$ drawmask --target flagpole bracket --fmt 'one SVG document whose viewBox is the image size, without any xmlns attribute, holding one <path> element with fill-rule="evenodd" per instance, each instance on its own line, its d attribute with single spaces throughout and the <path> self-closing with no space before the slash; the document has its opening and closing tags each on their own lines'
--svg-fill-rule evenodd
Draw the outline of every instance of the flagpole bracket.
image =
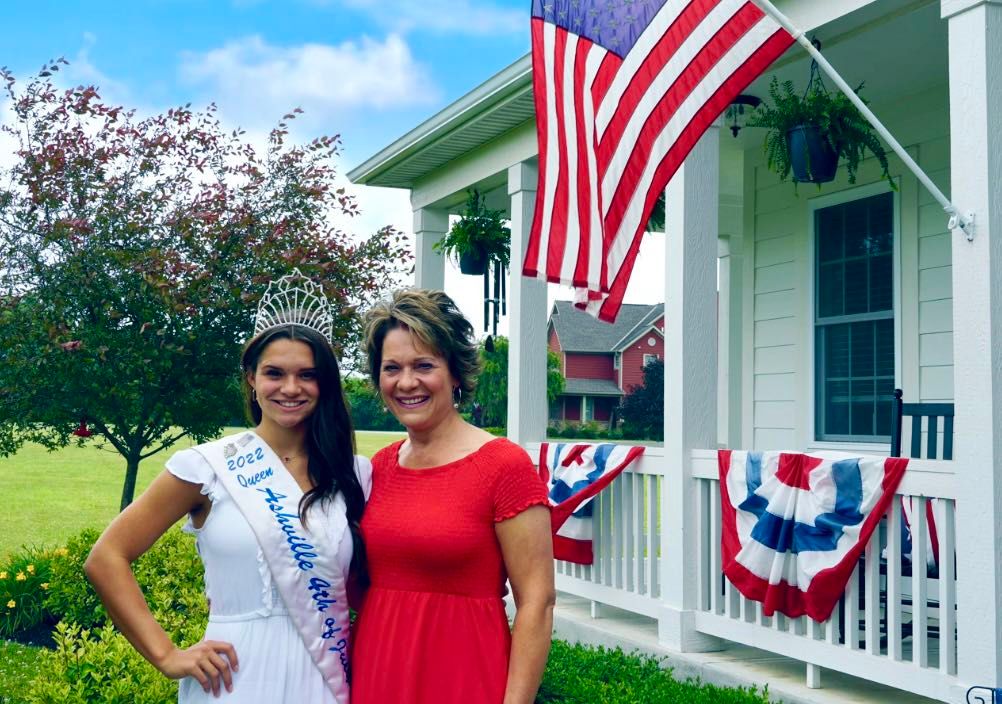
<svg viewBox="0 0 1002 704">
<path fill-rule="evenodd" d="M 962 230 L 969 242 L 973 241 L 975 233 L 975 215 L 973 211 L 962 214 L 955 210 L 950 213 L 950 218 L 948 223 L 948 227 L 951 231 L 958 228 Z"/>
</svg>

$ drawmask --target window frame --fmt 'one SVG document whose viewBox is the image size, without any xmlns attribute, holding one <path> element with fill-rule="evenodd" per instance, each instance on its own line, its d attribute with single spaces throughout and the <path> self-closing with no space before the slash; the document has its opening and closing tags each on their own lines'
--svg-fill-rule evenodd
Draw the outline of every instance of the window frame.
<svg viewBox="0 0 1002 704">
<path fill-rule="evenodd" d="M 900 388 L 902 371 L 901 294 L 901 179 L 895 179 L 898 190 L 893 190 L 887 182 L 883 181 L 811 199 L 808 204 L 808 289 L 812 295 L 805 297 L 805 313 L 810 323 L 806 347 L 808 355 L 805 367 L 808 371 L 808 382 L 806 386 L 810 411 L 807 415 L 807 440 L 810 447 L 820 449 L 845 447 L 849 445 L 865 450 L 886 451 L 890 436 L 858 435 L 821 435 L 817 419 L 821 417 L 823 400 L 818 384 L 821 371 L 820 351 L 817 347 L 817 323 L 819 271 L 818 255 L 817 211 L 858 200 L 889 193 L 891 197 L 892 233 L 891 257 L 892 261 L 892 281 L 891 286 L 892 304 L 889 316 L 882 312 L 847 315 L 842 322 L 892 318 L 894 341 L 894 388 Z"/>
</svg>

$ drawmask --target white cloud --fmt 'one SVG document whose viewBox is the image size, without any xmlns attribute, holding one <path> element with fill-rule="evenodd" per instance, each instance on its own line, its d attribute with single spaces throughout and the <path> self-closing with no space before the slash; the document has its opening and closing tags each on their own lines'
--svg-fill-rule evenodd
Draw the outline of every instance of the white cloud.
<svg viewBox="0 0 1002 704">
<path fill-rule="evenodd" d="M 407 32 L 411 30 L 420 30 L 453 35 L 477 35 L 517 33 L 527 33 L 529 25 L 528 3 L 520 9 L 498 7 L 490 3 L 471 0 L 423 0 L 419 2 L 412 0 L 342 0 L 341 4 L 367 13 L 374 22 L 398 32 Z"/>
<path fill-rule="evenodd" d="M 407 44 L 400 36 L 391 34 L 382 42 L 366 37 L 337 45 L 309 44 L 287 47 L 270 45 L 259 36 L 248 36 L 203 53 L 184 53 L 180 68 L 181 79 L 191 85 L 202 86 L 213 97 L 228 120 L 251 128 L 274 124 L 278 117 L 294 107 L 302 107 L 306 112 L 303 118 L 307 124 L 329 124 L 330 119 L 355 111 L 374 108 L 378 110 L 433 103 L 440 98 L 427 68 L 415 60 Z"/>
<path fill-rule="evenodd" d="M 131 102 L 129 90 L 125 83 L 114 79 L 102 71 L 91 61 L 90 50 L 97 44 L 97 36 L 86 31 L 83 35 L 83 43 L 75 56 L 69 59 L 69 65 L 61 67 L 60 73 L 53 79 L 60 85 L 72 86 L 81 85 L 92 85 L 97 87 L 103 101 L 113 104 L 127 104 Z"/>
</svg>

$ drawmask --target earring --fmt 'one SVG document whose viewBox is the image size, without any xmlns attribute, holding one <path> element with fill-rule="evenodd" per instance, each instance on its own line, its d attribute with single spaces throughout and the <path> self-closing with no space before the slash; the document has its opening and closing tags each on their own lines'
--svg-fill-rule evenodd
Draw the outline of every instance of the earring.
<svg viewBox="0 0 1002 704">
<path fill-rule="evenodd" d="M 458 386 L 454 388 L 454 408 L 458 409 L 461 404 L 462 400 L 462 388 Z"/>
<path fill-rule="evenodd" d="M 252 388 L 252 398 L 254 403 L 258 403 L 258 400 L 255 388 Z"/>
</svg>

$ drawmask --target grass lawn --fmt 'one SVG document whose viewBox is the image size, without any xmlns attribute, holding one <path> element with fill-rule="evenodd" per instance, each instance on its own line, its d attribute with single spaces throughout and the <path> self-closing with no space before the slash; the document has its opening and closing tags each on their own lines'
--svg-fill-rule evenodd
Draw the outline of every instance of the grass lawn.
<svg viewBox="0 0 1002 704">
<path fill-rule="evenodd" d="M 16 698 L 16 693 L 22 691 L 28 682 L 35 678 L 40 665 L 38 661 L 42 652 L 40 648 L 27 646 L 4 640 L 0 640 L 0 694 L 0 704 L 15 704 L 20 700 Z"/>
<path fill-rule="evenodd" d="M 71 446 L 51 453 L 36 445 L 25 445 L 16 455 L 0 459 L 0 494 L 10 497 L 7 510 L 0 512 L 0 556 L 6 555 L 24 545 L 55 547 L 62 544 L 67 538 L 85 528 L 106 526 L 118 512 L 125 467 L 125 460 L 116 452 L 97 449 L 92 442 L 82 447 Z M 163 470 L 165 462 L 176 450 L 192 446 L 192 442 L 186 438 L 171 448 L 141 462 L 137 484 L 137 496 Z M 403 433 L 359 431 L 356 437 L 358 453 L 370 457 L 379 449 L 401 437 Z M 238 428 L 227 428 L 223 434 L 238 432 Z"/>
</svg>

